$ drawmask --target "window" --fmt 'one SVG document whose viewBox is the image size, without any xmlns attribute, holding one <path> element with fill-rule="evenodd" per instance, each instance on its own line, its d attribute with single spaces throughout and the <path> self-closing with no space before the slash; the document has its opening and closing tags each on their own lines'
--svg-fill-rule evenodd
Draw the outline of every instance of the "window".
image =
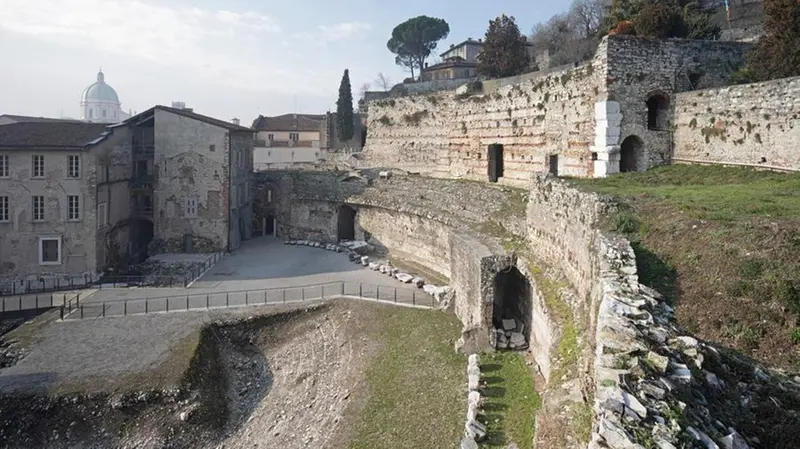
<svg viewBox="0 0 800 449">
<path fill-rule="evenodd" d="M 9 177 L 9 156 L 4 154 L 0 154 L 0 178 L 5 178 Z"/>
<path fill-rule="evenodd" d="M 32 203 L 33 209 L 33 221 L 44 221 L 44 196 L 37 195 L 33 197 Z"/>
<path fill-rule="evenodd" d="M 80 155 L 68 155 L 67 158 L 68 167 L 68 171 L 67 176 L 70 178 L 80 178 Z"/>
<path fill-rule="evenodd" d="M 108 224 L 107 205 L 106 203 L 99 203 L 97 207 L 97 218 L 98 228 L 103 228 Z"/>
<path fill-rule="evenodd" d="M 39 237 L 39 261 L 40 265 L 59 265 L 61 262 L 61 237 Z"/>
<path fill-rule="evenodd" d="M 34 155 L 32 158 L 32 178 L 42 178 L 45 176 L 44 157 L 43 155 Z"/>
<path fill-rule="evenodd" d="M 290 132 L 289 135 L 290 140 L 295 141 L 295 142 L 299 140 L 299 133 L 293 132 L 295 133 Z"/>
<path fill-rule="evenodd" d="M 274 139 L 274 134 L 270 133 L 269 135 L 268 133 L 268 139 L 269 141 L 273 141 Z"/>
<path fill-rule="evenodd" d="M 186 217 L 191 218 L 197 217 L 197 214 L 198 202 L 196 198 L 190 198 L 186 200 Z"/>
<path fill-rule="evenodd" d="M 81 216 L 80 209 L 80 197 L 76 195 L 67 195 L 68 215 L 67 219 L 71 221 L 75 221 L 80 220 Z"/>
<path fill-rule="evenodd" d="M 272 202 L 272 190 L 270 189 L 268 190 L 267 191 L 267 202 L 270 203 Z"/>
<path fill-rule="evenodd" d="M 0 222 L 6 222 L 10 221 L 9 200 L 9 196 L 0 196 Z"/>
<path fill-rule="evenodd" d="M 214 152 L 215 150 L 215 146 L 216 145 L 213 144 L 209 145 L 209 150 L 210 152 Z"/>
</svg>

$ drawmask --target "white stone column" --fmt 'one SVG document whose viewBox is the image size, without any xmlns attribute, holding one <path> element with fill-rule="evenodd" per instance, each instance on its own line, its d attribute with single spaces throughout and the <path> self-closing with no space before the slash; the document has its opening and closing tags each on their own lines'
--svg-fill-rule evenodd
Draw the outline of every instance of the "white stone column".
<svg viewBox="0 0 800 449">
<path fill-rule="evenodd" d="M 602 100 L 595 103 L 595 122 L 596 124 L 594 145 L 589 149 L 598 156 L 594 161 L 594 177 L 602 177 L 619 172 L 620 156 L 620 149 L 619 142 L 621 131 L 621 127 L 622 115 L 619 103 L 615 101 Z"/>
</svg>

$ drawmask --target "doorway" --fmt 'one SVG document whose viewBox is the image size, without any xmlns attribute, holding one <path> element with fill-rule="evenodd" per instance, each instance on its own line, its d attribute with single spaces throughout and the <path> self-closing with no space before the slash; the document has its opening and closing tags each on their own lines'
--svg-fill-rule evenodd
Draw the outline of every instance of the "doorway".
<svg viewBox="0 0 800 449">
<path fill-rule="evenodd" d="M 631 135 L 622 141 L 620 153 L 620 172 L 633 172 L 638 171 L 641 164 L 641 160 L 643 155 L 643 140 L 637 136 Z"/>
<path fill-rule="evenodd" d="M 503 177 L 503 173 L 504 169 L 503 164 L 503 145 L 499 144 L 492 144 L 488 146 L 487 162 L 488 160 L 488 174 L 489 182 L 498 182 L 498 179 Z"/>
<path fill-rule="evenodd" d="M 548 169 L 550 174 L 556 176 L 560 175 L 559 174 L 559 158 L 557 154 L 553 154 L 555 155 L 549 155 L 548 158 Z"/>
<path fill-rule="evenodd" d="M 264 235 L 269 236 L 270 236 L 274 235 L 275 231 L 275 219 L 272 215 L 268 215 L 264 220 L 265 220 L 264 225 Z"/>
<path fill-rule="evenodd" d="M 526 349 L 530 341 L 532 314 L 531 285 L 527 278 L 516 267 L 512 266 L 496 274 L 494 279 L 493 326 L 498 337 L 496 344 L 499 349 Z"/>
<path fill-rule="evenodd" d="M 348 205 L 343 205 L 339 207 L 338 214 L 338 228 L 337 232 L 339 241 L 348 240 L 355 240 L 355 236 L 356 210 Z"/>
</svg>

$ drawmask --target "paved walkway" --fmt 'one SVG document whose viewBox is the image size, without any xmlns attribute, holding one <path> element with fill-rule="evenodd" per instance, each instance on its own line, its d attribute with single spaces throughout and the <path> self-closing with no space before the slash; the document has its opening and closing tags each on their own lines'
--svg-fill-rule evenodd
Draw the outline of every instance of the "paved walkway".
<svg viewBox="0 0 800 449">
<path fill-rule="evenodd" d="M 404 288 L 414 288 L 388 276 L 349 261 L 346 253 L 337 253 L 319 248 L 286 245 L 272 237 L 262 237 L 245 242 L 242 248 L 222 259 L 189 288 L 141 288 L 101 289 L 81 303 L 91 303 L 190 295 L 198 298 L 207 294 L 232 291 L 253 291 L 345 282 L 351 285 L 360 283 L 371 286 L 374 291 L 376 286 Z M 326 294 L 339 293 L 340 287 L 326 287 Z M 347 294 L 355 294 L 354 287 L 348 287 Z"/>
</svg>

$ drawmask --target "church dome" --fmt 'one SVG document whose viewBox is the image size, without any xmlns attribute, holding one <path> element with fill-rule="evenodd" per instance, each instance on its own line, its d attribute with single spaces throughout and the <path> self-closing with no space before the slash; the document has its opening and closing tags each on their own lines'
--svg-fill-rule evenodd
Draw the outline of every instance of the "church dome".
<svg viewBox="0 0 800 449">
<path fill-rule="evenodd" d="M 97 81 L 86 88 L 83 92 L 81 98 L 81 102 L 89 102 L 93 101 L 112 102 L 119 103 L 119 98 L 115 90 L 104 81 L 104 75 L 101 70 L 97 76 Z"/>
</svg>

